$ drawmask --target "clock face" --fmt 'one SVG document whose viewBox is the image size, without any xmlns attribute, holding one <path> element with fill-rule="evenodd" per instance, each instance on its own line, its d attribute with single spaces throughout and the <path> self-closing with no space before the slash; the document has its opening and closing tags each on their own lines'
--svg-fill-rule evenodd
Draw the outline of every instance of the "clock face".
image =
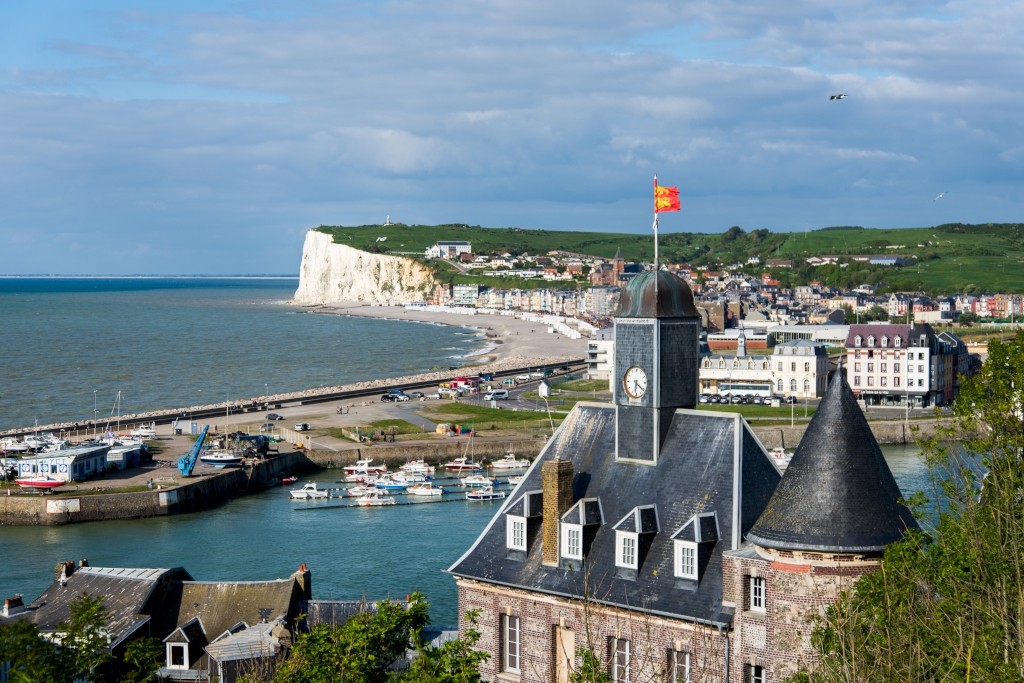
<svg viewBox="0 0 1024 683">
<path fill-rule="evenodd" d="M 634 399 L 639 399 L 646 393 L 648 384 L 647 376 L 644 370 L 637 366 L 631 366 L 625 373 L 623 377 L 623 387 L 627 395 Z"/>
</svg>

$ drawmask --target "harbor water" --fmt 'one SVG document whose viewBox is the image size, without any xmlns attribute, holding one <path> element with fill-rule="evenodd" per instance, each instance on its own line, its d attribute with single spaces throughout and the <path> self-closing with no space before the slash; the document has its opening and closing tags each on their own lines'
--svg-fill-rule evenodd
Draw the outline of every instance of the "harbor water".
<svg viewBox="0 0 1024 683">
<path fill-rule="evenodd" d="M 502 502 L 468 502 L 461 496 L 445 497 L 449 502 L 427 502 L 369 508 L 339 507 L 337 499 L 304 502 L 289 500 L 288 489 L 300 487 L 303 481 L 316 481 L 320 487 L 339 487 L 340 470 L 325 471 L 292 485 L 229 501 L 215 510 L 173 517 L 49 527 L 0 527 L 0 597 L 22 592 L 28 601 L 35 598 L 54 580 L 53 567 L 60 561 L 87 558 L 93 566 L 123 567 L 184 567 L 198 580 L 253 580 L 287 577 L 304 561 L 312 571 L 314 596 L 319 599 L 402 598 L 411 591 L 421 591 L 429 598 L 433 622 L 453 626 L 458 619 L 454 579 L 443 571 L 469 548 Z M 928 489 L 928 472 L 915 446 L 891 445 L 882 449 L 904 493 Z"/>
</svg>

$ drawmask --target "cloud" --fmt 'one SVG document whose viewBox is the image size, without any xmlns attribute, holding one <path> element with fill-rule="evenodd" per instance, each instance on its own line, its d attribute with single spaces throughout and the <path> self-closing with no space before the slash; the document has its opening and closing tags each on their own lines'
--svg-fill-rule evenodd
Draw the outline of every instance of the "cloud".
<svg viewBox="0 0 1024 683">
<path fill-rule="evenodd" d="M 397 220 L 576 229 L 647 230 L 651 174 L 684 188 L 686 210 L 662 225 L 704 232 L 739 225 L 777 229 L 834 223 L 886 227 L 945 221 L 944 215 L 922 216 L 915 196 L 934 196 L 933 187 L 956 188 L 961 221 L 1021 220 L 1024 140 L 1017 121 L 1024 97 L 1016 81 L 1024 7 L 987 0 L 972 2 L 799 1 L 781 6 L 727 2 L 498 1 L 471 0 L 293 3 L 284 10 L 266 3 L 186 2 L 158 10 L 124 10 L 117 0 L 98 0 L 98 8 L 65 3 L 43 16 L 30 6 L 0 9 L 0 19 L 22 30 L 0 53 L 0 226 L 13 252 L 4 268 L 73 269 L 85 262 L 98 271 L 215 272 L 227 263 L 218 251 L 243 249 L 276 272 L 297 269 L 302 232 L 312 224 L 374 222 L 389 213 Z M 130 267 L 111 256 L 134 244 Z"/>
</svg>

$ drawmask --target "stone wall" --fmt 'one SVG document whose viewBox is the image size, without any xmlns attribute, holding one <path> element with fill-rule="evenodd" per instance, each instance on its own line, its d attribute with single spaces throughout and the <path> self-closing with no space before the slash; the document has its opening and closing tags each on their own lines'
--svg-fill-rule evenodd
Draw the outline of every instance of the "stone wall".
<svg viewBox="0 0 1024 683">
<path fill-rule="evenodd" d="M 323 468 L 338 468 L 355 464 L 357 460 L 372 459 L 375 464 L 382 463 L 394 468 L 412 460 L 423 459 L 430 463 L 446 462 L 467 454 L 466 437 L 457 438 L 428 444 L 421 443 L 405 445 L 399 443 L 373 446 L 373 445 L 339 451 L 324 449 L 307 449 L 304 454 L 306 462 L 310 465 Z M 518 456 L 533 459 L 539 453 L 546 443 L 544 439 L 518 439 L 520 440 L 478 441 L 472 446 L 472 457 L 478 461 L 488 461 L 499 457 L 507 453 L 510 447 Z"/>
<path fill-rule="evenodd" d="M 915 442 L 915 435 L 926 436 L 934 435 L 941 420 L 913 420 L 908 423 L 902 420 L 882 421 L 871 421 L 869 425 L 877 441 L 881 444 L 909 444 Z M 789 426 L 758 426 L 756 422 L 751 422 L 752 429 L 766 449 L 781 447 L 791 450 L 795 449 L 807 427 L 806 423 Z"/>
</svg>

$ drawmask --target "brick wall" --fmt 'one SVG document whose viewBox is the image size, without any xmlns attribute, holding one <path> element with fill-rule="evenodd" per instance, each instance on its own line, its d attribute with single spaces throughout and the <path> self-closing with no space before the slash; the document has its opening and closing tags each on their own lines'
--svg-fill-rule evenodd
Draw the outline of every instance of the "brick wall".
<svg viewBox="0 0 1024 683">
<path fill-rule="evenodd" d="M 460 612 L 479 609 L 476 628 L 482 635 L 477 647 L 491 656 L 480 668 L 483 679 L 488 681 L 549 683 L 556 680 L 556 642 L 561 632 L 570 631 L 576 647 L 588 647 L 599 657 L 606 671 L 610 667 L 609 642 L 613 637 L 630 640 L 632 679 L 634 683 L 665 682 L 670 649 L 689 652 L 694 670 L 693 683 L 723 683 L 725 640 L 716 630 L 705 626 L 643 614 L 639 612 L 605 607 L 582 600 L 575 601 L 457 578 Z M 501 616 L 508 614 L 518 616 L 520 620 L 522 662 L 518 675 L 502 671 Z M 572 667 L 579 667 L 579 657 L 574 654 Z M 468 624 L 460 625 L 460 634 L 464 636 Z"/>
</svg>

